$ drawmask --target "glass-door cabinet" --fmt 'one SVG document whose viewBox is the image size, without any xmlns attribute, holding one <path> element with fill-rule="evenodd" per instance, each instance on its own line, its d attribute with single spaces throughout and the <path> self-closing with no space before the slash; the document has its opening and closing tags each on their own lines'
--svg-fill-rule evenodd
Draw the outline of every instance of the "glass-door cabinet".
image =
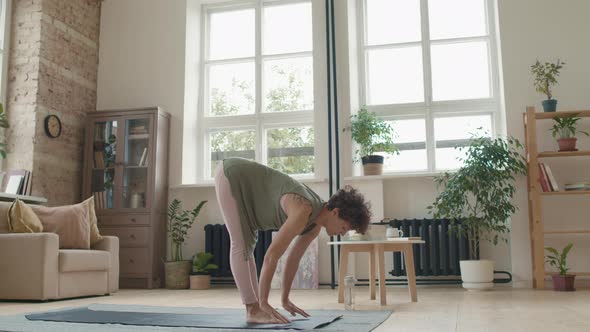
<svg viewBox="0 0 590 332">
<path fill-rule="evenodd" d="M 168 184 L 168 140 L 170 116 L 157 107 L 143 109 L 108 111 L 100 111 L 89 113 L 86 129 L 85 161 L 83 181 L 83 200 L 93 196 L 99 229 L 102 235 L 118 237 L 120 242 L 119 258 L 120 266 L 120 287 L 149 288 L 162 286 L 163 276 L 163 262 L 166 258 L 166 220 Z"/>
</svg>

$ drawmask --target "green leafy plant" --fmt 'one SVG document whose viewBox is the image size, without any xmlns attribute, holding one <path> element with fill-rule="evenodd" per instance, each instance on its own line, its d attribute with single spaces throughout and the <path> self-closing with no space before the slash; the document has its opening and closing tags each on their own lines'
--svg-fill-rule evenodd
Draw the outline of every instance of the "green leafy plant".
<svg viewBox="0 0 590 332">
<path fill-rule="evenodd" d="M 192 269 L 194 273 L 201 274 L 208 274 L 210 271 L 218 269 L 218 266 L 215 264 L 209 263 L 212 258 L 213 260 L 213 254 L 205 252 L 201 252 L 196 254 L 193 258 Z"/>
<path fill-rule="evenodd" d="M 569 270 L 567 267 L 567 256 L 573 246 L 573 243 L 570 243 L 564 247 L 561 253 L 556 249 L 552 247 L 547 247 L 544 249 L 550 253 L 546 257 L 546 262 L 550 264 L 551 266 L 555 267 L 559 270 L 559 274 L 563 276 L 566 275 Z"/>
<path fill-rule="evenodd" d="M 168 216 L 167 231 L 170 242 L 171 261 L 182 261 L 183 259 L 181 247 L 187 237 L 188 230 L 191 228 L 201 209 L 207 201 L 201 201 L 193 210 L 182 210 L 182 204 L 179 200 L 175 199 L 169 205 L 167 214 Z"/>
<path fill-rule="evenodd" d="M 577 122 L 582 119 L 576 116 L 578 115 L 576 114 L 566 116 L 562 117 L 557 117 L 553 118 L 554 124 L 551 129 L 552 135 L 555 138 L 559 137 L 560 138 L 571 138 L 575 137 L 576 133 L 581 133 L 590 136 L 589 132 L 581 131 L 576 131 L 578 123 Z"/>
<path fill-rule="evenodd" d="M 534 85 L 537 92 L 542 93 L 546 95 L 548 100 L 552 99 L 552 94 L 551 87 L 558 84 L 557 79 L 560 73 L 560 71 L 566 63 L 562 62 L 558 59 L 556 63 L 546 62 L 543 65 L 538 59 L 535 64 L 531 66 L 531 71 L 534 76 Z"/>
<path fill-rule="evenodd" d="M 376 114 L 367 110 L 366 107 L 362 107 L 358 113 L 351 116 L 351 124 L 350 128 L 346 128 L 342 131 L 351 130 L 351 135 L 353 140 L 358 143 L 359 147 L 355 152 L 356 155 L 361 157 L 373 155 L 377 152 L 382 152 L 399 154 L 399 149 L 394 145 L 394 140 L 397 136 L 392 126 L 383 120 L 378 118 Z M 359 159 L 354 160 L 359 162 Z"/>
<path fill-rule="evenodd" d="M 0 127 L 5 129 L 10 127 L 8 121 L 6 117 L 6 113 L 4 111 L 2 103 L 0 103 Z M 5 149 L 6 147 L 6 143 L 4 142 L 0 142 L 0 156 L 2 156 L 2 158 L 6 159 L 6 153 Z"/>
<path fill-rule="evenodd" d="M 457 236 L 467 236 L 471 258 L 476 258 L 480 240 L 487 240 L 496 245 L 500 239 L 506 241 L 503 235 L 510 231 L 506 220 L 518 209 L 511 201 L 516 191 L 515 176 L 526 174 L 526 161 L 522 154 L 523 146 L 519 141 L 513 138 L 506 138 L 472 137 L 468 146 L 459 149 L 466 149 L 466 157 L 457 159 L 463 162 L 463 166 L 453 173 L 446 172 L 440 176 L 436 177 L 435 182 L 438 188 L 443 188 L 432 205 L 428 208 L 435 218 L 450 219 L 450 226 Z"/>
</svg>

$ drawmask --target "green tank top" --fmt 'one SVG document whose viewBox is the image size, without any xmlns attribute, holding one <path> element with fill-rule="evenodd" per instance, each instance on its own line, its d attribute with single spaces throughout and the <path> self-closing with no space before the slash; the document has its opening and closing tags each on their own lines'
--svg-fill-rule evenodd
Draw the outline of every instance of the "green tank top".
<svg viewBox="0 0 590 332">
<path fill-rule="evenodd" d="M 287 216 L 280 204 L 281 196 L 288 193 L 295 193 L 307 199 L 311 203 L 312 211 L 304 232 L 314 227 L 313 222 L 321 211 L 325 203 L 316 193 L 300 182 L 281 172 L 249 160 L 241 158 L 228 158 L 223 161 L 224 172 L 229 182 L 232 194 L 237 204 L 246 251 L 245 255 L 246 259 L 253 251 L 257 241 L 258 230 L 267 230 L 278 229 L 285 223 Z"/>
</svg>

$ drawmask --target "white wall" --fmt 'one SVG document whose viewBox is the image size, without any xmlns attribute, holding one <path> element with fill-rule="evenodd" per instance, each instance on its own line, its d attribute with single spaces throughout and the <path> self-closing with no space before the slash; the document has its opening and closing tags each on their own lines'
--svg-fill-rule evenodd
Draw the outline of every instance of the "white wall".
<svg viewBox="0 0 590 332">
<path fill-rule="evenodd" d="M 102 5 L 98 84 L 98 109 L 105 109 L 159 105 L 172 114 L 170 157 L 170 185 L 180 184 L 182 177 L 181 156 L 183 107 L 193 96 L 184 96 L 184 85 L 191 80 L 185 76 L 185 27 L 191 23 L 186 21 L 187 1 L 142 0 L 105 0 Z M 499 30 L 505 92 L 507 133 L 524 141 L 522 115 L 526 105 L 540 106 L 542 96 L 535 93 L 529 71 L 530 65 L 538 58 L 544 61 L 559 57 L 567 62 L 555 93 L 560 109 L 589 109 L 590 96 L 587 92 L 590 69 L 586 62 L 590 57 L 590 45 L 586 42 L 590 24 L 585 16 L 590 10 L 590 2 L 583 0 L 570 0 L 566 4 L 552 0 L 499 0 Z M 524 178 L 519 180 L 519 191 L 516 201 L 520 209 L 512 219 L 511 241 L 510 246 L 482 247 L 482 255 L 496 260 L 496 269 L 513 271 L 516 286 L 530 286 L 531 272 L 526 183 Z M 383 182 L 383 200 L 377 204 L 383 209 L 379 214 L 391 218 L 427 218 L 425 207 L 431 203 L 436 193 L 431 177 L 390 179 Z M 177 197 L 187 204 L 186 208 L 203 199 L 209 200 L 197 225 L 191 231 L 189 243 L 185 249 L 186 256 L 204 248 L 203 224 L 222 222 L 212 186 L 199 188 L 172 188 L 170 198 Z M 584 198 L 544 198 L 547 202 L 546 216 L 554 222 L 571 222 L 574 228 L 587 227 L 588 206 Z M 555 170 L 560 183 L 583 178 L 582 168 L 588 169 L 588 162 L 574 163 L 569 160 L 549 161 Z M 574 267 L 579 270 L 590 270 L 589 262 L 581 254 L 588 251 L 587 237 L 578 237 L 572 255 Z M 329 253 L 327 248 L 320 246 L 320 281 L 329 282 Z M 340 101 L 342 123 L 350 110 L 356 108 L 354 92 L 340 94 L 348 103 Z M 328 193 L 326 184 L 311 184 L 325 197 Z M 548 132 L 544 132 L 545 149 L 554 148 Z M 580 144 L 588 148 L 590 141 L 582 137 Z M 590 123 L 584 122 L 581 126 L 590 131 Z M 194 10 L 194 1 L 189 1 L 190 10 Z M 347 21 L 339 19 L 336 23 L 341 26 Z M 347 83 L 339 82 L 340 87 L 347 87 Z M 338 72 L 346 75 L 348 68 Z M 357 264 L 359 273 L 365 269 Z M 344 155 L 343 160 L 351 160 Z M 346 164 L 344 169 L 351 170 Z"/>
</svg>

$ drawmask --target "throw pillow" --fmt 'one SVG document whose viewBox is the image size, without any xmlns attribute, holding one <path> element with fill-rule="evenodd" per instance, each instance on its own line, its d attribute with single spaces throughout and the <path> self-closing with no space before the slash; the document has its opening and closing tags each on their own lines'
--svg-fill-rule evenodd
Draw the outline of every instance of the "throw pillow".
<svg viewBox="0 0 590 332">
<path fill-rule="evenodd" d="M 41 221 L 45 232 L 50 232 L 58 234 L 59 238 L 59 249 L 90 249 L 90 226 L 88 210 L 84 203 L 81 203 L 73 205 L 53 207 L 34 206 L 33 210 L 37 215 Z"/>
<path fill-rule="evenodd" d="M 81 203 L 83 205 L 86 207 L 89 218 L 90 226 L 90 245 L 93 246 L 103 238 L 100 234 L 97 224 L 97 218 L 95 210 L 95 206 L 94 197 L 91 197 Z"/>
<path fill-rule="evenodd" d="M 15 233 L 35 233 L 43 231 L 43 226 L 40 220 L 31 207 L 26 204 L 17 198 L 12 204 L 8 210 L 7 217 L 9 231 Z"/>
</svg>

